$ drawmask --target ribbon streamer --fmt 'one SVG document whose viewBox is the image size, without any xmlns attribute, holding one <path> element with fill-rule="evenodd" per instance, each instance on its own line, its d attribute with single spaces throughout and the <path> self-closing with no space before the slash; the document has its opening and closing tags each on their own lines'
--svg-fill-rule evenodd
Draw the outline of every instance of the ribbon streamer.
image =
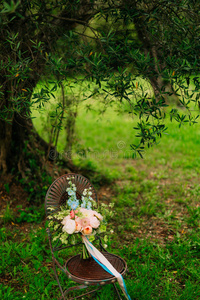
<svg viewBox="0 0 200 300">
<path fill-rule="evenodd" d="M 82 238 L 85 245 L 88 251 L 96 262 L 105 270 L 112 275 L 115 276 L 126 298 L 126 299 L 131 300 L 131 299 L 127 291 L 126 286 L 124 280 L 122 276 L 112 265 L 100 251 L 95 247 L 93 245 L 88 239 L 86 236 L 82 235 Z"/>
</svg>

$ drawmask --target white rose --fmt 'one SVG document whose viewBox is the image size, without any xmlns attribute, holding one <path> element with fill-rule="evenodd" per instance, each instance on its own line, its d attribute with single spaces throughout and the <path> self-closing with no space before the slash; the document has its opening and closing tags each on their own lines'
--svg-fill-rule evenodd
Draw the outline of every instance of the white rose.
<svg viewBox="0 0 200 300">
<path fill-rule="evenodd" d="M 69 215 L 65 217 L 64 218 L 61 223 L 62 225 L 66 225 L 67 221 L 70 219 L 70 215 Z"/>
<path fill-rule="evenodd" d="M 67 234 L 72 234 L 74 233 L 76 229 L 76 225 L 75 220 L 70 219 L 69 218 L 65 224 L 62 229 L 63 231 L 69 233 Z"/>
</svg>

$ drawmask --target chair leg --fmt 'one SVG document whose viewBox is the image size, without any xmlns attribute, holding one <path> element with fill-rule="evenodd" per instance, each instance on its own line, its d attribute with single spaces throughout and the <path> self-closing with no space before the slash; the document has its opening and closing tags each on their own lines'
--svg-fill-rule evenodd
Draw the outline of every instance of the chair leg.
<svg viewBox="0 0 200 300">
<path fill-rule="evenodd" d="M 59 281 L 58 275 L 56 270 L 56 266 L 53 258 L 53 268 L 56 279 L 59 286 L 60 291 L 62 295 L 61 299 L 66 300 L 65 297 L 63 290 Z"/>
<path fill-rule="evenodd" d="M 81 298 L 84 296 L 91 294 L 101 289 L 103 287 L 100 287 L 96 289 L 80 295 L 72 298 L 67 298 L 68 300 L 72 300 L 76 299 Z M 89 286 L 82 285 L 78 286 L 72 287 L 68 289 L 65 291 L 64 292 L 65 297 L 66 295 L 67 294 L 71 291 L 85 288 L 89 288 L 87 287 Z M 62 300 L 62 296 L 61 298 L 58 299 L 61 300 Z"/>
<path fill-rule="evenodd" d="M 64 294 L 65 297 L 69 292 L 76 290 L 87 288 L 89 286 L 84 285 L 81 285 L 77 286 L 71 287 L 64 291 L 63 295 Z M 73 299 L 75 298 L 70 298 L 70 300 Z M 61 297 L 59 300 L 60 300 L 63 298 Z M 77 296 L 76 298 L 78 298 Z"/>
<path fill-rule="evenodd" d="M 56 279 L 62 296 L 58 299 L 61 300 L 66 300 L 68 299 L 64 297 L 71 291 L 76 290 L 87 288 L 89 287 L 86 285 L 80 285 L 73 287 L 71 287 L 64 291 L 63 290 L 60 283 L 56 269 L 56 265 L 54 259 L 53 260 L 53 268 Z M 76 297 L 77 298 L 71 298 L 68 300 L 76 299 L 92 293 L 97 291 L 98 290 L 102 288 L 101 286 L 100 288 L 98 288 L 94 290 L 90 291 L 86 293 Z"/>
<path fill-rule="evenodd" d="M 118 299 L 122 300 L 122 299 L 117 288 L 115 283 L 113 283 L 114 289 L 118 297 Z"/>
</svg>

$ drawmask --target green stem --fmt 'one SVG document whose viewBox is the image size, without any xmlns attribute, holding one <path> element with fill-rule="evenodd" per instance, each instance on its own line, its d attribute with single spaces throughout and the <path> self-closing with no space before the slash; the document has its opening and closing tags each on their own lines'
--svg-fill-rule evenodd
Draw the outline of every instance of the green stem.
<svg viewBox="0 0 200 300">
<path fill-rule="evenodd" d="M 88 259 L 90 256 L 90 254 L 89 254 L 87 249 L 86 248 L 84 244 L 83 245 L 82 258 L 83 259 Z"/>
</svg>

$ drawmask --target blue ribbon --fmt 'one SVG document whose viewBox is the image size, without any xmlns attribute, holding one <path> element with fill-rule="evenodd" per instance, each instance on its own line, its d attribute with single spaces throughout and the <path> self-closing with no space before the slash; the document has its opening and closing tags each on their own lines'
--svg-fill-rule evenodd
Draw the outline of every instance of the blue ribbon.
<svg viewBox="0 0 200 300">
<path fill-rule="evenodd" d="M 94 257 L 90 251 L 89 251 L 94 260 L 106 271 L 110 274 L 115 277 L 115 275 L 103 264 L 96 258 Z M 129 300 L 131 300 L 131 298 L 128 293 L 125 282 L 122 275 L 120 274 L 119 274 L 121 277 L 123 284 L 124 291 L 128 299 Z M 86 238 L 88 242 L 87 244 L 89 247 L 90 248 L 94 251 L 95 248 L 97 250 L 90 241 L 89 241 L 87 237 Z"/>
</svg>

